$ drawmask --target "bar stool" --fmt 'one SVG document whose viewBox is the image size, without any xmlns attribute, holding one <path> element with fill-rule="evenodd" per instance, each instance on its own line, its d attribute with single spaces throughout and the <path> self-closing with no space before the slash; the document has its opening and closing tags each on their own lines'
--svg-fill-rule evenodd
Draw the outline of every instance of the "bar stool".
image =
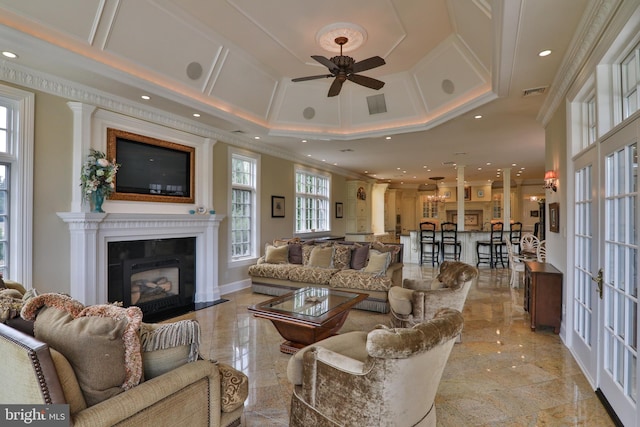
<svg viewBox="0 0 640 427">
<path fill-rule="evenodd" d="M 490 240 L 486 241 L 476 241 L 477 267 L 482 263 L 488 263 L 491 268 L 497 268 L 498 258 L 503 268 L 504 268 L 504 261 L 502 248 L 505 244 L 503 240 L 503 222 L 496 222 L 491 224 L 491 229 Z M 484 248 L 488 248 L 488 252 L 480 250 Z"/>
<path fill-rule="evenodd" d="M 445 222 L 441 224 L 441 247 L 442 257 L 443 261 L 447 259 L 452 259 L 458 261 L 460 260 L 462 246 L 460 241 L 458 241 L 457 236 L 457 224 L 452 222 Z M 447 247 L 453 247 L 453 252 L 447 252 Z"/>
<path fill-rule="evenodd" d="M 522 222 L 514 222 L 511 226 L 509 234 L 509 241 L 513 247 L 516 254 L 520 254 L 521 249 L 520 248 L 520 240 L 522 236 Z"/>
<path fill-rule="evenodd" d="M 419 243 L 420 247 L 420 265 L 422 265 L 425 258 L 430 259 L 433 267 L 436 263 L 439 264 L 440 250 L 440 241 L 436 240 L 436 224 L 431 222 L 422 222 L 420 225 Z"/>
</svg>

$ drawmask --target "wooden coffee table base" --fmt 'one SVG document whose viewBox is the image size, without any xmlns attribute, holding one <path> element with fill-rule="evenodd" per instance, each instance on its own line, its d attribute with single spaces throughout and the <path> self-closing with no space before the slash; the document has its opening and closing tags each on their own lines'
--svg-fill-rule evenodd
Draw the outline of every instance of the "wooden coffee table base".
<svg viewBox="0 0 640 427">
<path fill-rule="evenodd" d="M 344 324 L 348 315 L 349 311 L 345 310 L 327 321 L 323 326 L 313 326 L 297 323 L 284 319 L 275 319 L 255 313 L 256 317 L 262 317 L 269 318 L 280 334 L 286 341 L 280 345 L 280 352 L 288 354 L 294 354 L 300 349 L 306 346 L 335 335 Z"/>
</svg>

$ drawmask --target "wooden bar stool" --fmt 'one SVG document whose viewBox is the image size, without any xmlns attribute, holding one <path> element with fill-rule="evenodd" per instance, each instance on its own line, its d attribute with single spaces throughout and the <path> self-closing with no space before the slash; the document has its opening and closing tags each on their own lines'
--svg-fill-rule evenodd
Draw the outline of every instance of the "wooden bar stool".
<svg viewBox="0 0 640 427">
<path fill-rule="evenodd" d="M 420 265 L 422 265 L 426 258 L 431 261 L 432 265 L 439 264 L 440 252 L 440 241 L 436 239 L 436 224 L 431 222 L 421 222 L 420 227 L 419 241 L 420 249 Z"/>
<path fill-rule="evenodd" d="M 490 239 L 487 241 L 476 241 L 477 265 L 478 266 L 482 263 L 488 263 L 491 268 L 496 268 L 498 259 L 504 269 L 503 249 L 505 244 L 503 240 L 503 222 L 496 222 L 491 224 L 491 230 Z M 484 251 L 481 249 L 487 249 Z"/>
<path fill-rule="evenodd" d="M 441 247 L 442 257 L 443 261 L 447 259 L 452 259 L 456 261 L 460 260 L 462 246 L 460 241 L 457 238 L 457 224 L 452 222 L 445 222 L 441 224 Z M 449 247 L 454 249 L 448 252 L 447 249 Z"/>
</svg>

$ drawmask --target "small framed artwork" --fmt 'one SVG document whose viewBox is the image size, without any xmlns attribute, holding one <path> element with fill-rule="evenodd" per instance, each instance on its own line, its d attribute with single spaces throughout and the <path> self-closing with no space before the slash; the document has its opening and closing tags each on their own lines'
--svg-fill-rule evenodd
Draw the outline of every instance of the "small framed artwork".
<svg viewBox="0 0 640 427">
<path fill-rule="evenodd" d="M 559 204 L 557 203 L 550 203 L 549 206 L 549 228 L 551 232 L 559 233 Z"/>
<path fill-rule="evenodd" d="M 484 191 L 482 190 L 477 190 L 477 197 L 480 198 L 484 198 Z"/>
<path fill-rule="evenodd" d="M 451 197 L 451 193 L 450 191 L 446 191 L 445 193 L 444 191 L 444 196 L 446 199 L 450 199 Z"/>
<path fill-rule="evenodd" d="M 272 209 L 271 216 L 274 218 L 284 218 L 285 216 L 285 198 L 281 196 L 272 196 Z"/>
<path fill-rule="evenodd" d="M 471 187 L 464 187 L 464 200 L 466 201 L 470 201 L 471 199 Z"/>
<path fill-rule="evenodd" d="M 335 217 L 338 218 L 343 218 L 343 203 L 339 202 L 336 202 L 335 205 Z"/>
<path fill-rule="evenodd" d="M 539 211 L 537 210 L 531 210 L 530 213 L 530 217 L 539 217 Z"/>
</svg>

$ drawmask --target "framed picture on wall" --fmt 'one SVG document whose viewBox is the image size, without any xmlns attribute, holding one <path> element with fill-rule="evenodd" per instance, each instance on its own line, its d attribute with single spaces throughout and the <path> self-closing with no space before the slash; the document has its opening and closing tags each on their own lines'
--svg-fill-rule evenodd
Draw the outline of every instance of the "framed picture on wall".
<svg viewBox="0 0 640 427">
<path fill-rule="evenodd" d="M 471 187 L 464 187 L 464 200 L 466 201 L 470 201 L 471 199 Z"/>
<path fill-rule="evenodd" d="M 281 196 L 272 196 L 272 211 L 271 216 L 274 218 L 284 218 L 285 216 L 285 198 Z"/>
<path fill-rule="evenodd" d="M 343 203 L 339 202 L 336 202 L 335 205 L 335 217 L 338 218 L 343 218 Z"/>
<path fill-rule="evenodd" d="M 482 190 L 477 190 L 477 197 L 480 198 L 484 198 L 484 191 Z"/>
<path fill-rule="evenodd" d="M 551 232 L 559 233 L 559 204 L 557 203 L 550 203 L 549 206 L 549 228 Z"/>
</svg>

